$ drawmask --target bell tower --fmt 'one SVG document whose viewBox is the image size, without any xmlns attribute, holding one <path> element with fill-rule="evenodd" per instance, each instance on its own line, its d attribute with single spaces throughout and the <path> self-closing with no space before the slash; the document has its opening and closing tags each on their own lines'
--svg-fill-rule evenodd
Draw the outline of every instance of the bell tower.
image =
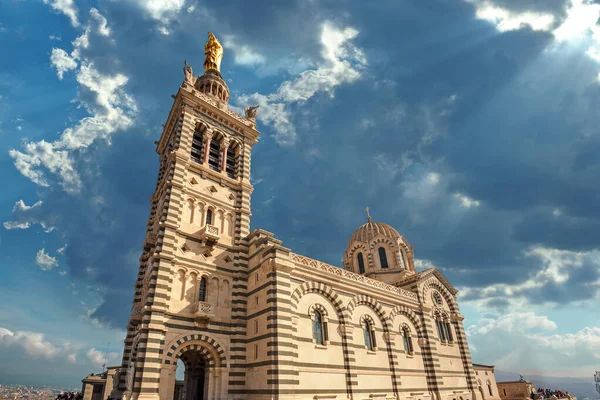
<svg viewBox="0 0 600 400">
<path fill-rule="evenodd" d="M 182 390 L 190 398 L 221 398 L 220 390 L 226 390 L 228 377 L 219 375 L 223 367 L 219 356 L 237 337 L 245 335 L 245 328 L 238 323 L 245 318 L 245 294 L 237 289 L 239 281 L 246 281 L 246 237 L 250 232 L 250 198 L 253 188 L 250 182 L 251 149 L 260 135 L 256 128 L 256 107 L 246 107 L 243 117 L 228 109 L 229 90 L 219 71 L 224 49 L 215 36 L 210 32 L 205 48 L 204 74 L 196 78 L 190 65 L 184 63 L 184 80 L 176 95 L 156 149 L 159 156 L 159 172 L 154 194 L 150 198 L 151 209 L 140 262 L 131 316 L 129 320 L 118 389 L 125 399 L 169 399 L 173 397 L 177 359 L 185 363 L 185 378 Z M 230 356 L 245 357 L 245 347 L 231 347 Z"/>
</svg>

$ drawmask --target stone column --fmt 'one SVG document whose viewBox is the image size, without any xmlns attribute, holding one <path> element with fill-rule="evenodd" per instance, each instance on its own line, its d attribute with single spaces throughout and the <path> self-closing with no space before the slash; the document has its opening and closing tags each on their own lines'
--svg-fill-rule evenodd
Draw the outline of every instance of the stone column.
<svg viewBox="0 0 600 400">
<path fill-rule="evenodd" d="M 206 376 L 205 381 L 208 386 L 208 388 L 204 387 L 204 392 L 208 394 L 208 399 L 212 400 L 215 399 L 216 389 L 216 382 L 215 378 L 214 367 L 209 369 L 207 368 L 205 371 Z"/>
<path fill-rule="evenodd" d="M 229 142 L 225 137 L 221 142 L 221 167 L 221 171 L 225 171 L 226 169 L 226 162 L 227 150 L 229 146 Z"/>
<path fill-rule="evenodd" d="M 92 399 L 93 391 L 93 384 L 87 383 L 85 383 L 84 386 L 84 395 L 83 399 L 86 400 L 90 400 Z"/>
<path fill-rule="evenodd" d="M 161 400 L 170 400 L 173 398 L 176 380 L 176 375 L 177 363 L 172 365 L 166 365 L 161 368 L 160 382 L 159 391 L 159 395 Z"/>
<path fill-rule="evenodd" d="M 213 136 L 213 132 L 207 130 L 204 135 L 205 147 L 204 158 L 203 163 L 207 163 L 208 161 L 210 146 L 211 141 Z"/>
</svg>

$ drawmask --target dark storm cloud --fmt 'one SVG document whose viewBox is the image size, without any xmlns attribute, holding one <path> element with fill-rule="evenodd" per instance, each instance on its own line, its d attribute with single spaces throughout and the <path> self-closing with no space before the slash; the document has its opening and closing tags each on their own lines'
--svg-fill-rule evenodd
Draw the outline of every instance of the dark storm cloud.
<svg viewBox="0 0 600 400">
<path fill-rule="evenodd" d="M 553 39 L 550 34 L 526 29 L 499 34 L 491 24 L 475 19 L 475 7 L 467 2 L 429 1 L 381 1 L 376 8 L 363 2 L 349 4 L 302 2 L 202 2 L 203 12 L 189 14 L 182 10 L 168 37 L 156 31 L 157 24 L 131 2 L 103 2 L 98 8 L 108 19 L 113 41 L 95 41 L 84 53 L 102 73 L 122 73 L 130 79 L 125 89 L 135 98 L 140 113 L 135 128 L 114 137 L 110 148 L 101 143 L 77 158 L 85 189 L 81 198 L 52 191 L 42 196 L 45 211 L 64 216 L 55 222 L 67 245 L 67 262 L 72 276 L 107 287 L 105 302 L 93 316 L 119 327 L 126 325 L 132 293 L 158 161 L 152 143 L 159 136 L 172 102 L 169 96 L 181 83 L 184 58 L 201 74 L 206 31 L 235 36 L 239 44 L 248 45 L 271 60 L 286 57 L 320 59 L 320 25 L 326 18 L 361 31 L 353 43 L 364 50 L 370 65 L 357 84 L 337 87 L 333 98 L 320 93 L 307 102 L 290 107 L 299 138 L 295 149 L 277 147 L 269 126 L 259 126 L 263 136 L 253 151 L 253 179 L 263 179 L 253 194 L 252 227 L 271 231 L 293 250 L 338 266 L 350 235 L 365 219 L 364 206 L 370 206 L 375 219 L 394 225 L 415 247 L 416 256 L 447 270 L 449 279 L 457 286 L 479 287 L 496 283 L 514 284 L 540 269 L 540 263 L 522 257 L 531 244 L 566 249 L 595 249 L 592 233 L 598 218 L 598 143 L 595 132 L 600 91 L 591 82 L 598 71 L 584 53 L 543 55 Z M 233 93 L 267 93 L 288 76 L 257 78 L 250 69 L 236 67 L 231 52 L 225 54 L 223 68 Z M 415 190 L 430 172 L 440 173 L 441 181 L 429 199 Z M 585 272 L 572 274 L 564 290 L 576 288 L 595 275 L 592 262 Z M 464 210 L 452 195 L 459 192 L 481 202 L 481 206 Z M 540 2 L 540 10 L 562 16 L 564 1 Z M 590 221 L 567 223 L 551 215 L 553 208 L 561 209 L 565 218 L 589 216 Z M 544 290 L 527 294 L 535 301 L 550 298 Z M 523 11 L 538 2 L 524 1 L 511 9 Z M 585 83 L 566 84 L 565 75 Z M 590 292 L 581 290 L 579 298 L 591 297 Z M 502 307 L 499 299 L 489 306 Z"/>
<path fill-rule="evenodd" d="M 440 15 L 431 15 L 426 7 L 413 3 L 359 11 L 361 17 L 350 21 L 358 26 L 376 18 L 381 28 L 375 32 L 365 27 L 358 40 L 383 62 L 372 64 L 362 83 L 338 89 L 334 101 L 326 105 L 315 99 L 313 111 L 322 117 L 312 123 L 319 129 L 304 131 L 296 149 L 302 154 L 318 148 L 324 157 L 304 161 L 311 167 L 301 172 L 312 177 L 301 181 L 308 194 L 297 194 L 290 184 L 273 176 L 267 177 L 277 189 L 277 197 L 270 207 L 293 219 L 297 209 L 307 208 L 324 217 L 312 223 L 314 233 L 309 244 L 303 243 L 306 251 L 337 265 L 347 237 L 364 220 L 363 207 L 369 205 L 377 219 L 393 224 L 414 245 L 417 256 L 449 270 L 449 278 L 458 285 L 478 287 L 495 283 L 516 284 L 538 271 L 543 266 L 522 255 L 533 245 L 571 250 L 596 248 L 592 231 L 597 222 L 575 223 L 563 233 L 560 226 L 537 225 L 529 216 L 546 211 L 551 219 L 553 208 L 560 208 L 566 214 L 597 218 L 598 187 L 594 182 L 600 160 L 595 154 L 597 114 L 593 111 L 599 99 L 595 80 L 597 65 L 580 50 L 545 51 L 554 42 L 551 34 L 527 29 L 498 34 L 489 23 L 474 20 L 472 6 L 442 3 Z M 426 207 L 421 199 L 406 201 L 398 188 L 419 164 L 441 173 L 447 181 L 446 196 Z M 484 203 L 479 209 L 470 209 L 453 222 L 448 209 L 457 191 Z M 403 171 L 388 163 L 386 171 L 379 171 L 374 156 L 384 153 L 392 163 L 400 163 L 405 152 L 414 164 Z M 276 219 L 262 221 L 263 212 L 255 212 L 254 222 L 277 224 L 280 238 L 295 237 Z M 277 149 L 268 149 L 268 160 L 283 166 L 288 155 L 276 155 Z M 456 104 L 444 118 L 444 100 L 456 93 Z M 584 279 L 575 274 L 566 283 L 566 290 L 575 289 Z M 524 294 L 534 300 L 547 299 L 545 289 Z M 427 218 L 417 225 L 410 220 L 420 207 Z M 394 46 L 383 50 L 376 45 L 394 37 Z M 563 8 L 557 1 L 552 6 L 557 13 Z M 469 269 L 470 274 L 452 272 L 452 270 Z M 589 298 L 593 293 L 583 290 L 582 297 Z M 361 102 L 347 102 L 348 98 L 360 98 Z M 291 165 L 303 162 L 300 155 Z M 361 129 L 361 118 L 369 119 Z M 253 168 L 263 162 L 257 157 Z M 565 72 L 573 78 L 564 81 Z M 341 237 L 328 235 L 337 231 Z"/>
</svg>

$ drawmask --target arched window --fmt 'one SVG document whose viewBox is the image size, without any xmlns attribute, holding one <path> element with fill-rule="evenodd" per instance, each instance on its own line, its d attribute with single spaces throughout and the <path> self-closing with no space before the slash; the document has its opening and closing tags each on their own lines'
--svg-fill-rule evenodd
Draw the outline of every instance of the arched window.
<svg viewBox="0 0 600 400">
<path fill-rule="evenodd" d="M 205 224 L 207 225 L 211 225 L 212 223 L 212 219 L 213 215 L 212 214 L 212 210 L 210 209 L 208 209 L 206 215 L 206 219 Z"/>
<path fill-rule="evenodd" d="M 451 343 L 453 342 L 453 337 L 452 332 L 451 325 L 449 321 L 445 320 L 444 322 L 446 329 L 446 333 L 448 342 Z"/>
<path fill-rule="evenodd" d="M 441 318 L 437 318 L 439 319 L 436 319 L 436 325 L 438 336 L 441 341 L 446 341 L 446 333 L 444 328 L 444 324 Z"/>
<path fill-rule="evenodd" d="M 386 252 L 384 247 L 379 247 L 378 251 L 381 265 L 381 268 L 388 268 L 388 264 Z"/>
<path fill-rule="evenodd" d="M 199 289 L 199 293 L 198 300 L 202 302 L 206 301 L 206 278 L 204 277 L 202 277 L 200 281 Z"/>
<path fill-rule="evenodd" d="M 203 158 L 202 156 L 203 142 L 202 137 L 202 133 L 196 131 L 193 136 L 191 154 L 191 160 L 197 163 L 201 163 Z"/>
<path fill-rule="evenodd" d="M 227 149 L 226 156 L 226 172 L 228 176 L 229 177 L 233 179 L 237 178 L 236 177 L 236 170 L 237 158 L 236 151 L 230 147 L 230 148 Z"/>
<path fill-rule="evenodd" d="M 209 155 L 208 160 L 209 168 L 215 171 L 221 171 L 220 164 L 221 158 L 220 141 L 216 140 L 213 138 L 210 142 L 209 151 Z"/>
<path fill-rule="evenodd" d="M 441 341 L 446 342 L 453 343 L 453 338 L 452 331 L 450 322 L 445 318 L 440 315 L 436 316 L 436 325 L 438 336 Z"/>
<path fill-rule="evenodd" d="M 365 320 L 363 329 L 365 346 L 367 350 L 372 351 L 376 350 L 376 344 L 375 331 L 372 322 L 368 321 L 366 321 Z"/>
<path fill-rule="evenodd" d="M 364 274 L 365 272 L 364 261 L 362 253 L 358 253 L 357 259 L 358 263 L 359 271 L 360 274 Z"/>
<path fill-rule="evenodd" d="M 317 310 L 314 311 L 313 330 L 313 338 L 316 344 L 321 345 L 323 345 L 324 341 L 323 334 L 323 326 L 321 313 Z"/>
<path fill-rule="evenodd" d="M 408 326 L 404 326 L 402 330 L 404 349 L 407 354 L 414 354 L 412 339 Z"/>
<path fill-rule="evenodd" d="M 490 396 L 493 396 L 492 388 L 491 383 L 488 379 L 487 384 L 487 385 Z"/>
</svg>

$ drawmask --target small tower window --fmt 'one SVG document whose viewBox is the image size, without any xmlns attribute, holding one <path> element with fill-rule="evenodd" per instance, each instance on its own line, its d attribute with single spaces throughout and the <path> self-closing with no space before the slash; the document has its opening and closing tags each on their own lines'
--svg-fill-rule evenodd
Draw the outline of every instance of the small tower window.
<svg viewBox="0 0 600 400">
<path fill-rule="evenodd" d="M 313 328 L 313 338 L 316 344 L 320 345 L 324 345 L 323 324 L 322 317 L 321 313 L 317 310 L 314 311 Z"/>
<path fill-rule="evenodd" d="M 450 322 L 446 321 L 444 321 L 444 322 L 446 329 L 446 333 L 448 342 L 452 343 L 453 342 L 453 338 L 451 326 Z"/>
<path fill-rule="evenodd" d="M 220 171 L 220 158 L 221 154 L 220 147 L 220 141 L 213 139 L 210 142 L 209 151 L 209 155 L 208 160 L 209 168 L 215 171 Z"/>
<path fill-rule="evenodd" d="M 388 264 L 386 252 L 384 247 L 379 247 L 378 251 L 381 265 L 381 268 L 388 268 Z"/>
<path fill-rule="evenodd" d="M 228 148 L 226 154 L 226 172 L 228 177 L 234 179 L 236 178 L 236 169 L 237 159 L 236 152 L 233 148 Z"/>
<path fill-rule="evenodd" d="M 202 302 L 204 302 L 206 299 L 206 278 L 204 277 L 202 277 L 200 281 L 199 291 L 199 295 L 198 300 Z"/>
<path fill-rule="evenodd" d="M 364 339 L 366 349 L 370 351 L 374 351 L 376 347 L 376 343 L 375 332 L 373 325 L 370 321 L 366 321 L 365 320 L 363 329 Z"/>
<path fill-rule="evenodd" d="M 208 209 L 206 215 L 206 219 L 205 224 L 207 225 L 211 225 L 212 223 L 212 210 L 210 209 Z"/>
<path fill-rule="evenodd" d="M 438 336 L 441 341 L 446 342 L 453 343 L 453 338 L 452 331 L 450 322 L 442 316 L 438 316 L 436 319 L 436 325 Z"/>
<path fill-rule="evenodd" d="M 359 268 L 359 272 L 360 274 L 364 274 L 365 273 L 365 269 L 363 256 L 362 253 L 358 253 L 357 259 Z"/>
<path fill-rule="evenodd" d="M 197 163 L 201 163 L 202 161 L 202 152 L 203 144 L 202 135 L 201 133 L 196 131 L 193 136 L 191 154 L 191 160 Z"/>
<path fill-rule="evenodd" d="M 403 339 L 404 349 L 407 354 L 414 354 L 413 344 L 412 343 L 412 339 L 409 328 L 405 326 L 402 331 L 403 335 Z"/>
</svg>

